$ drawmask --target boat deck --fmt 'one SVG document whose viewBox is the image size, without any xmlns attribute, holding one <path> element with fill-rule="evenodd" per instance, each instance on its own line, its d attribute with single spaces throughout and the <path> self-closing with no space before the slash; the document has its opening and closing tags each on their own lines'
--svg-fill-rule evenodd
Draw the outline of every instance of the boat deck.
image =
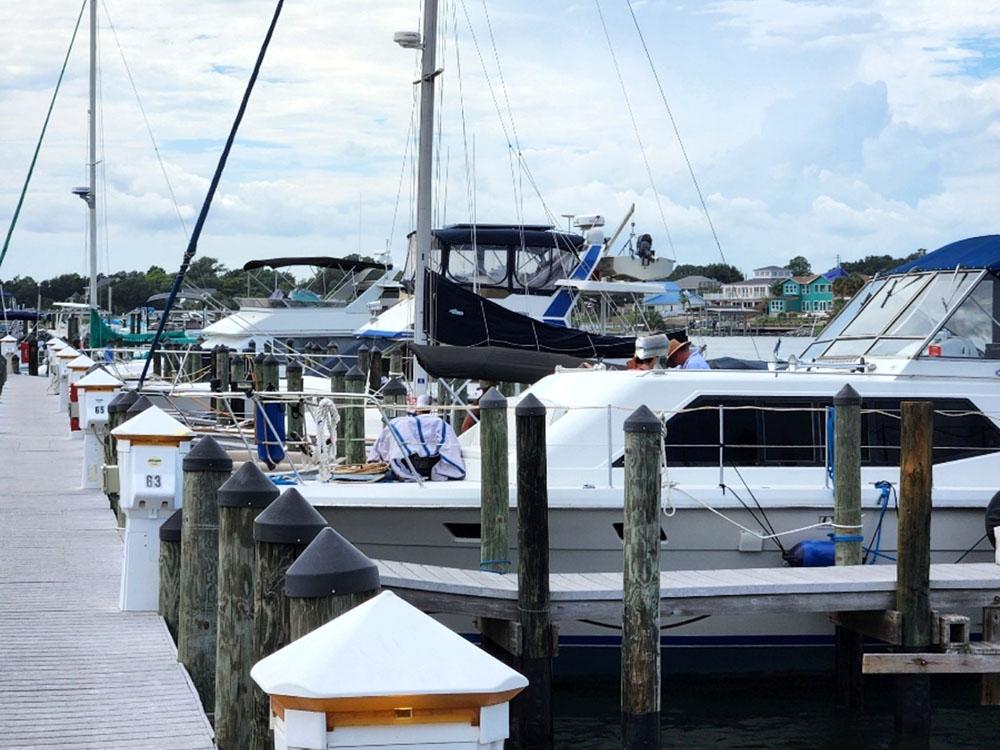
<svg viewBox="0 0 1000 750">
<path fill-rule="evenodd" d="M 55 413 L 55 399 L 46 397 L 47 377 L 9 376 L 0 403 L 0 567 L 0 748 L 121 749 L 196 750 L 213 748 L 212 730 L 184 669 L 177 662 L 173 642 L 157 613 L 122 613 L 118 608 L 122 545 L 106 496 L 98 490 L 79 490 L 83 442 L 68 439 L 67 416 Z"/>
<path fill-rule="evenodd" d="M 895 609 L 896 566 L 892 565 L 869 565 L 865 566 L 808 568 L 752 568 L 725 570 L 666 571 L 661 573 L 661 614 L 666 615 L 740 615 L 778 613 L 814 613 Z M 517 620 L 517 575 L 378 560 L 381 584 L 426 611 Z M 622 610 L 622 573 L 552 574 L 550 578 L 552 620 L 563 621 L 589 618 L 620 619 Z M 939 612 L 951 612 L 1000 605 L 1000 565 L 989 563 L 930 565 L 931 607 Z"/>
</svg>

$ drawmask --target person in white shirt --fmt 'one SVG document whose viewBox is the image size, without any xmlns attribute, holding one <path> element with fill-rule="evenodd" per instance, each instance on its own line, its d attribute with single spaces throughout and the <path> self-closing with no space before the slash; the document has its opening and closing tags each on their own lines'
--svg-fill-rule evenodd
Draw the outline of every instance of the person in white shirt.
<svg viewBox="0 0 1000 750">
<path fill-rule="evenodd" d="M 700 352 L 692 348 L 690 341 L 679 341 L 671 339 L 668 346 L 667 363 L 668 368 L 691 369 L 707 370 L 711 368 Z"/>
</svg>

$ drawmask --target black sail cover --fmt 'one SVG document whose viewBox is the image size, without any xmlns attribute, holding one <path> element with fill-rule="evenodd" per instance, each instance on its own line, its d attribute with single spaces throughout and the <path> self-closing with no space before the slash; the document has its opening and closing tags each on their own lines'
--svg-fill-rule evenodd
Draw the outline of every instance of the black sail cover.
<svg viewBox="0 0 1000 750">
<path fill-rule="evenodd" d="M 565 355 L 580 358 L 624 359 L 633 356 L 635 348 L 635 338 L 593 334 L 581 330 L 547 324 L 511 310 L 469 291 L 434 272 L 427 270 L 427 293 L 425 297 L 425 313 L 430 324 L 430 337 L 438 343 L 466 347 L 497 347 Z M 670 332 L 670 336 L 677 337 L 677 332 Z"/>
</svg>

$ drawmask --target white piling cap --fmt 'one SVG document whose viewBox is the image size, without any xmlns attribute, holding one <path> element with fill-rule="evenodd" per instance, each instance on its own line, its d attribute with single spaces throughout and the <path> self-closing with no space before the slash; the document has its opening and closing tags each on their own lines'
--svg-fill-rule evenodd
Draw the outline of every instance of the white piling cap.
<svg viewBox="0 0 1000 750">
<path fill-rule="evenodd" d="M 57 356 L 60 358 L 69 360 L 70 359 L 74 359 L 79 356 L 80 356 L 80 352 L 71 347 L 67 345 L 58 351 Z"/>
<path fill-rule="evenodd" d="M 0 343 L 14 343 L 18 341 L 13 335 L 8 334 L 1 338 L 0 339 Z"/>
<path fill-rule="evenodd" d="M 85 354 L 81 354 L 68 362 L 67 367 L 73 370 L 84 370 L 88 369 L 94 365 L 95 361 Z"/>
<path fill-rule="evenodd" d="M 68 344 L 61 339 L 57 338 L 50 338 L 44 345 L 53 350 L 63 348 Z"/>
<path fill-rule="evenodd" d="M 99 368 L 88 374 L 81 379 L 76 383 L 78 389 L 97 388 L 105 389 L 121 387 L 124 383 L 102 368 Z"/>
<path fill-rule="evenodd" d="M 251 676 L 266 694 L 318 699 L 477 694 L 498 694 L 522 689 L 528 684 L 526 678 L 387 590 L 260 661 L 251 669 Z"/>
<path fill-rule="evenodd" d="M 166 438 L 177 442 L 194 438 L 194 432 L 155 405 L 146 409 L 139 414 L 116 427 L 111 433 L 115 438 L 130 440 L 134 442 L 142 442 L 142 438 Z"/>
</svg>

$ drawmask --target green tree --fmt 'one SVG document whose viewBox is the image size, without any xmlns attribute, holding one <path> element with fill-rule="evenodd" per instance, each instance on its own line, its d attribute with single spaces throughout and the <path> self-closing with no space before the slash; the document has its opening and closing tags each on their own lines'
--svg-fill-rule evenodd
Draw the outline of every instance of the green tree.
<svg viewBox="0 0 1000 750">
<path fill-rule="evenodd" d="M 805 276 L 811 274 L 811 263 L 803 256 L 799 255 L 794 257 L 789 260 L 786 266 L 794 276 Z"/>
<path fill-rule="evenodd" d="M 721 283 L 730 283 L 744 280 L 744 275 L 739 269 L 732 265 L 720 263 L 714 263 L 705 265 L 683 264 L 676 266 L 669 278 L 675 280 L 694 275 L 700 275 L 715 279 Z"/>
<path fill-rule="evenodd" d="M 866 278 L 862 274 L 856 273 L 852 273 L 847 276 L 841 277 L 834 280 L 832 284 L 832 290 L 835 296 L 842 298 L 848 298 L 852 297 L 863 287 L 866 282 Z"/>
</svg>

